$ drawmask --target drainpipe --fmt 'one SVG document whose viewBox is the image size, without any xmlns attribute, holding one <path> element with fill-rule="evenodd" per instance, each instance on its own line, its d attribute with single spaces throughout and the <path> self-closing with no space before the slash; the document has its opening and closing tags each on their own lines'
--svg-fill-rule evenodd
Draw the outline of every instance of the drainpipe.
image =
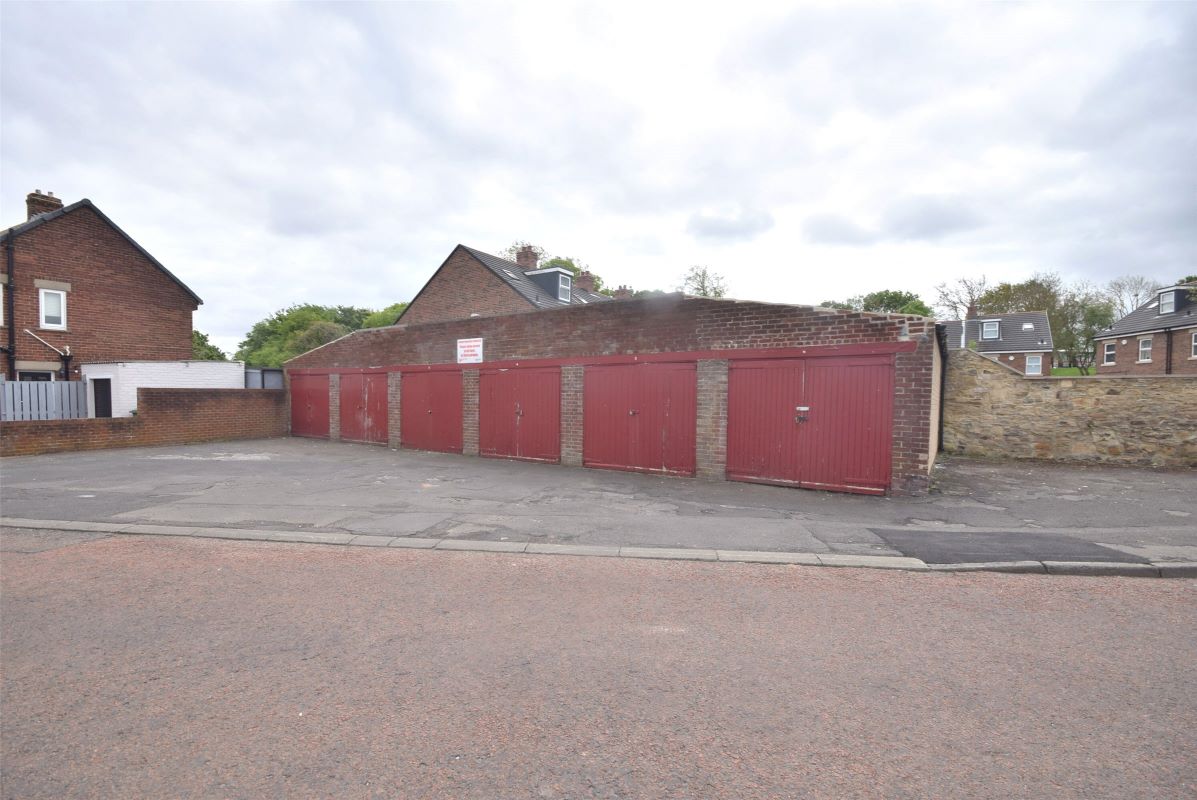
<svg viewBox="0 0 1197 800">
<path fill-rule="evenodd" d="M 1166 346 L 1165 359 L 1165 375 L 1171 375 L 1173 371 L 1172 368 L 1173 341 L 1172 332 L 1172 328 L 1164 328 Z"/>
<path fill-rule="evenodd" d="M 10 231 L 6 244 L 7 285 L 5 295 L 5 319 L 8 331 L 7 358 L 8 364 L 7 375 L 10 380 L 16 380 L 15 327 L 15 311 L 14 294 L 15 290 L 14 267 L 15 262 L 14 237 Z"/>
</svg>

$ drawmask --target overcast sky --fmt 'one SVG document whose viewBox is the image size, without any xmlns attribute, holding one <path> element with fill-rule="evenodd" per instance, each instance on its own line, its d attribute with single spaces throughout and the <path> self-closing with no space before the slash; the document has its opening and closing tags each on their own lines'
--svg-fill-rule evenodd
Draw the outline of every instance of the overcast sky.
<svg viewBox="0 0 1197 800">
<path fill-rule="evenodd" d="M 517 238 L 586 262 L 610 285 L 673 289 L 692 263 L 723 273 L 734 297 L 812 304 L 881 288 L 912 289 L 931 302 L 935 283 L 967 275 L 1017 281 L 1043 269 L 1098 283 L 1127 273 L 1170 279 L 1197 271 L 1197 4 L 810 7 L 796 9 L 727 2 L 700 12 L 682 4 L 469 6 L 435 5 L 5 4 L 1 10 L 0 222 L 22 222 L 26 192 L 51 189 L 68 203 L 87 196 L 204 299 L 194 323 L 230 352 L 256 320 L 299 301 L 376 307 L 411 298 L 458 242 L 496 253 Z"/>
</svg>

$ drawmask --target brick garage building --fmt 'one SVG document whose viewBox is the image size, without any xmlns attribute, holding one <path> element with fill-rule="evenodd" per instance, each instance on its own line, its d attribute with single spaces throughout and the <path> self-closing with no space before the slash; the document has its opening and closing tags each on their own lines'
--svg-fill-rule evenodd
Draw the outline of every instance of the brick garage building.
<svg viewBox="0 0 1197 800">
<path fill-rule="evenodd" d="M 59 198 L 38 191 L 27 196 L 28 220 L 0 233 L 5 258 L 0 273 L 0 337 L 6 357 L 6 374 L 9 380 L 79 379 L 79 365 L 90 362 L 187 360 L 192 357 L 192 315 L 202 300 L 86 198 L 65 206 Z M 63 375 L 64 359 L 51 347 L 70 352 L 69 374 Z M 27 329 L 44 341 L 26 333 Z"/>
<path fill-rule="evenodd" d="M 554 309 L 358 331 L 287 362 L 293 434 L 480 455 L 879 494 L 924 492 L 938 445 L 939 392 L 942 356 L 933 321 L 915 316 L 860 313 L 808 307 L 673 296 L 564 306 Z M 460 364 L 460 355 L 481 361 Z"/>
</svg>

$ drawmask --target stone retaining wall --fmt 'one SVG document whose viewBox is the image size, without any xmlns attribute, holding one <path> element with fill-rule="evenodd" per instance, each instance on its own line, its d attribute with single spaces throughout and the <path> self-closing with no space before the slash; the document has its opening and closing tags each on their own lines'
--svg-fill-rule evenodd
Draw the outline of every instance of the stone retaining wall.
<svg viewBox="0 0 1197 800">
<path fill-rule="evenodd" d="M 952 351 L 948 360 L 944 404 L 944 452 L 972 456 L 1197 469 L 1197 376 L 1126 376 L 1026 378 L 1006 366 L 967 350 Z"/>
</svg>

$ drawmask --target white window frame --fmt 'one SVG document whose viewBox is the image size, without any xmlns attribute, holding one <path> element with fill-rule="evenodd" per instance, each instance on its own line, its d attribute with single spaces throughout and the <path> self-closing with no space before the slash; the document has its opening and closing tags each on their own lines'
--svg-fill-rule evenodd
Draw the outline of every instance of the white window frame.
<svg viewBox="0 0 1197 800">
<path fill-rule="evenodd" d="M 39 288 L 39 326 L 42 329 L 53 330 L 67 330 L 67 292 L 63 290 Z M 45 298 L 50 294 L 55 294 L 60 296 L 61 300 L 61 324 L 49 324 L 46 322 L 45 305 Z"/>
<path fill-rule="evenodd" d="M 570 276 L 564 275 L 559 275 L 559 282 L 557 294 L 557 300 L 564 302 L 570 302 L 571 298 L 572 280 Z"/>
<path fill-rule="evenodd" d="M 1114 365 L 1116 362 L 1116 342 L 1110 341 L 1104 344 L 1102 365 Z"/>
<path fill-rule="evenodd" d="M 1025 374 L 1029 376 L 1040 376 L 1043 374 L 1042 363 L 1042 355 L 1027 355 L 1025 361 L 1026 367 Z M 1035 361 L 1035 368 L 1032 372 L 1031 364 L 1033 358 Z"/>
<path fill-rule="evenodd" d="M 998 340 L 1000 337 L 1000 320 L 992 320 L 988 321 L 983 321 L 982 324 L 981 336 L 982 340 Z M 993 326 L 993 336 L 986 335 L 990 326 Z"/>
<path fill-rule="evenodd" d="M 1175 313 L 1175 292 L 1162 292 L 1159 297 L 1158 312 L 1160 314 Z M 1167 298 L 1168 308 L 1165 310 L 1165 298 Z"/>
<path fill-rule="evenodd" d="M 5 323 L 4 316 L 5 307 L 4 298 L 5 284 L 0 281 L 0 327 L 3 327 Z"/>
<path fill-rule="evenodd" d="M 1191 352 L 1190 359 L 1197 359 L 1197 331 L 1193 331 L 1191 335 Z"/>
<path fill-rule="evenodd" d="M 1138 356 L 1137 363 L 1151 363 L 1151 353 L 1153 341 L 1153 337 L 1143 337 L 1138 339 Z M 1147 343 L 1146 352 L 1146 357 L 1144 357 L 1144 343 Z"/>
</svg>

